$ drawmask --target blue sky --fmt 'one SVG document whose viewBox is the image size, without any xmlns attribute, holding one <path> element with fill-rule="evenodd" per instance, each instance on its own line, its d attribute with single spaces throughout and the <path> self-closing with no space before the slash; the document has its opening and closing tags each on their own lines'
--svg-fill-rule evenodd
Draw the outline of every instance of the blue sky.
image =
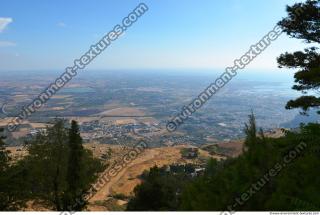
<svg viewBox="0 0 320 215">
<path fill-rule="evenodd" d="M 250 46 L 258 42 L 265 34 L 271 30 L 280 19 L 286 15 L 284 7 L 288 4 L 293 4 L 296 0 L 168 0 L 146 0 L 149 10 L 122 36 L 117 40 L 89 65 L 87 69 L 220 69 L 231 65 L 234 59 L 238 58 L 248 50 Z M 61 70 L 72 64 L 73 60 L 80 57 L 91 45 L 95 43 L 107 32 L 113 29 L 115 25 L 121 23 L 122 19 L 142 1 L 130 0 L 95 0 L 89 1 L 77 0 L 31 0 L 27 1 L 9 0 L 2 0 L 0 10 L 0 70 Z M 307 45 L 297 40 L 288 38 L 284 33 L 277 41 L 252 63 L 247 68 L 252 69 L 261 69 L 273 71 L 277 69 L 276 58 L 280 53 L 302 49 Z"/>
</svg>

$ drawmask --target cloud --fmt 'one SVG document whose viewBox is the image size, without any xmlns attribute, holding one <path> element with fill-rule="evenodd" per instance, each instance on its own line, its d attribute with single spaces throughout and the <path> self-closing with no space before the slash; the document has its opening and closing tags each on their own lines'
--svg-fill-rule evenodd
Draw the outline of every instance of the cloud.
<svg viewBox="0 0 320 215">
<path fill-rule="evenodd" d="M 0 33 L 5 30 L 5 29 L 13 20 L 12 18 L 8 17 L 9 18 L 0 17 Z"/>
<path fill-rule="evenodd" d="M 56 24 L 58 25 L 56 26 L 63 28 L 67 27 L 67 26 L 64 22 L 60 22 Z"/>
<path fill-rule="evenodd" d="M 16 46 L 16 43 L 8 41 L 0 41 L 0 47 L 9 47 Z"/>
</svg>

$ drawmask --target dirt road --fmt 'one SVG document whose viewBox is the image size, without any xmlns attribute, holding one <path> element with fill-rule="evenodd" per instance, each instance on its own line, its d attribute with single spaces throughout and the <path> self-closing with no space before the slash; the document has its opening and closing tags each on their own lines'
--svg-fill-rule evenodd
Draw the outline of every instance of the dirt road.
<svg viewBox="0 0 320 215">
<path fill-rule="evenodd" d="M 185 163 L 189 163 L 196 162 L 193 160 L 187 160 L 182 158 L 180 151 L 184 146 L 178 146 L 174 147 L 167 147 L 159 148 L 147 149 L 140 154 L 137 158 L 132 161 L 122 169 L 117 175 L 113 177 L 96 193 L 89 199 L 89 203 L 88 209 L 91 211 L 104 211 L 108 209 L 100 205 L 102 204 L 96 205 L 97 202 L 105 201 L 109 199 L 109 195 L 122 193 L 127 196 L 132 195 L 135 186 L 141 182 L 138 176 L 142 174 L 144 170 L 148 170 L 152 167 L 156 165 L 160 167 L 161 166 L 177 163 L 181 164 Z M 220 159 L 222 158 L 218 156 L 214 158 Z"/>
</svg>

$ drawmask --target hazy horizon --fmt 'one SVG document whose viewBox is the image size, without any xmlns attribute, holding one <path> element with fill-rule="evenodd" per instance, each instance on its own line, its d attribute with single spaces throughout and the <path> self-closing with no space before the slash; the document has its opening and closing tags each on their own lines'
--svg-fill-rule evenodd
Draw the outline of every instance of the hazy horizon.
<svg viewBox="0 0 320 215">
<path fill-rule="evenodd" d="M 255 44 L 269 32 L 285 14 L 285 6 L 294 2 L 294 0 L 259 2 L 254 2 L 249 0 L 211 1 L 206 0 L 199 3 L 193 0 L 183 1 L 152 1 L 148 0 L 144 2 L 149 8 L 147 12 L 98 57 L 88 65 L 87 69 L 180 69 L 184 68 L 195 69 L 211 69 L 218 68 L 223 69 L 232 64 L 234 60 L 242 56 L 251 46 Z M 33 7 L 28 7 L 28 3 L 4 0 L 2 4 L 2 12 L 0 16 L 0 66 L 1 70 L 63 70 L 84 53 L 90 46 L 94 44 L 122 20 L 124 16 L 134 9 L 140 2 L 135 0 L 123 4 L 118 1 L 98 1 L 91 5 L 81 1 L 34 1 Z M 299 50 L 306 45 L 299 41 L 291 40 L 287 35 L 281 35 L 277 40 L 246 68 L 253 69 L 277 69 L 276 59 L 284 50 L 289 51 Z M 70 17 L 69 11 L 73 11 Z"/>
</svg>

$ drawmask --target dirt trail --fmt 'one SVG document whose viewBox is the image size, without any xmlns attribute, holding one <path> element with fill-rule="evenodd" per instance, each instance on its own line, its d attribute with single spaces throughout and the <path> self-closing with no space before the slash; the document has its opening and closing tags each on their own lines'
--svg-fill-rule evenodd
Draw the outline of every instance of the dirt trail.
<svg viewBox="0 0 320 215">
<path fill-rule="evenodd" d="M 193 163 L 197 161 L 195 160 L 182 158 L 180 152 L 182 147 L 183 148 L 187 146 L 178 146 L 174 147 L 167 147 L 147 149 L 140 154 L 137 158 L 133 160 L 126 166 L 115 176 L 110 178 L 110 181 L 105 184 L 101 189 L 92 196 L 89 200 L 88 211 L 104 211 L 108 210 L 107 207 L 101 206 L 101 202 L 103 202 L 111 198 L 107 196 L 114 194 L 123 194 L 128 196 L 132 195 L 132 192 L 137 185 L 141 182 L 138 176 L 142 174 L 144 170 L 148 170 L 152 167 L 156 165 L 160 167 L 166 165 L 177 163 L 181 164 L 186 163 Z M 219 156 L 213 156 L 207 155 L 204 151 L 200 150 L 201 151 L 200 155 L 207 157 L 215 157 L 217 160 L 222 158 Z"/>
<path fill-rule="evenodd" d="M 144 152 L 138 156 L 138 157 L 125 167 L 115 176 L 109 179 L 111 180 L 108 182 L 97 192 L 89 199 L 89 203 L 94 203 L 95 201 L 99 201 L 106 200 L 109 195 L 111 194 L 112 188 L 124 175 L 128 170 L 129 168 L 136 167 L 138 168 L 138 166 L 146 161 L 154 159 L 155 155 L 159 154 L 159 152 L 155 151 L 150 152 L 148 149 L 148 153 Z"/>
</svg>

